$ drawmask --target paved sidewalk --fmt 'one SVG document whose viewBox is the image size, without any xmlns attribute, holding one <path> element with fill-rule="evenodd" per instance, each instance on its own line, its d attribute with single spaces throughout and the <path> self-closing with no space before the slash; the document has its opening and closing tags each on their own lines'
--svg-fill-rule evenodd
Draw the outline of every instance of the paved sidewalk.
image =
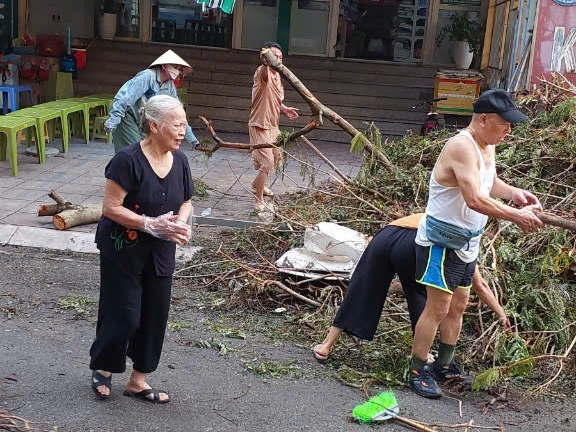
<svg viewBox="0 0 576 432">
<path fill-rule="evenodd" d="M 38 164 L 36 158 L 24 154 L 25 146 L 21 145 L 18 161 L 19 173 L 15 178 L 11 174 L 9 161 L 0 161 L 0 224 L 47 228 L 54 229 L 51 217 L 37 217 L 38 205 L 53 202 L 47 195 L 54 188 L 69 202 L 98 204 L 102 202 L 104 182 L 104 168 L 113 155 L 113 146 L 100 141 L 87 144 L 74 139 L 68 153 L 48 158 L 45 165 Z M 206 199 L 194 199 L 195 214 L 200 215 L 206 208 L 211 208 L 211 216 L 248 220 L 256 220 L 252 210 L 253 197 L 248 191 L 255 174 L 250 155 L 247 151 L 231 149 L 220 149 L 208 160 L 202 153 L 188 150 L 186 143 L 182 148 L 189 157 L 192 175 L 206 183 L 211 189 Z M 310 177 L 301 178 L 301 163 L 289 157 L 283 176 L 272 175 L 273 190 L 278 194 L 310 186 Z M 350 153 L 347 146 L 335 143 L 317 142 L 318 148 L 346 174 L 354 174 L 360 166 L 360 156 Z M 312 164 L 317 171 L 314 178 L 317 183 L 328 177 L 322 170 L 331 170 L 303 144 L 297 144 L 288 151 L 298 158 Z M 222 134 L 223 139 L 236 142 L 249 142 L 246 134 Z M 94 232 L 96 224 L 73 227 L 72 231 Z M 59 148 L 59 141 L 54 141 L 47 146 Z"/>
</svg>

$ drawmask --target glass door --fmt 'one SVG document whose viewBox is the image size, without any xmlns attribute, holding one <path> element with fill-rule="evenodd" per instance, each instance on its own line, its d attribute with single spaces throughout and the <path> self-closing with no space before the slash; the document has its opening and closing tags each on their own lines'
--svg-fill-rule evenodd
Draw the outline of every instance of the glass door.
<svg viewBox="0 0 576 432">
<path fill-rule="evenodd" d="M 260 49 L 267 41 L 277 41 L 279 0 L 243 0 L 241 48 L 254 49 Z"/>
<path fill-rule="evenodd" d="M 331 0 L 292 0 L 289 40 L 289 54 L 328 55 L 328 48 L 331 4 Z"/>
<path fill-rule="evenodd" d="M 140 0 L 125 0 L 118 15 L 117 24 L 116 37 L 121 38 L 140 39 L 141 35 L 140 32 Z"/>
</svg>

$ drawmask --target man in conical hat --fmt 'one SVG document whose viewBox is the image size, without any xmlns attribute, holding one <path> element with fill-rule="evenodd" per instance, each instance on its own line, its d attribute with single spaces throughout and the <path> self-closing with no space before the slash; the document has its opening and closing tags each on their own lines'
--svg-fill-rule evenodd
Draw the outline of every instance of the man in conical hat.
<svg viewBox="0 0 576 432">
<path fill-rule="evenodd" d="M 134 143 L 141 141 L 142 137 L 140 129 L 140 108 L 152 97 L 156 95 L 168 95 L 178 99 L 175 82 L 193 71 L 191 66 L 179 56 L 170 49 L 151 64 L 149 68 L 140 72 L 122 86 L 114 98 L 108 119 L 105 124 L 106 132 L 112 132 L 115 152 Z M 198 141 L 188 125 L 184 139 L 191 144 L 196 145 Z"/>
</svg>

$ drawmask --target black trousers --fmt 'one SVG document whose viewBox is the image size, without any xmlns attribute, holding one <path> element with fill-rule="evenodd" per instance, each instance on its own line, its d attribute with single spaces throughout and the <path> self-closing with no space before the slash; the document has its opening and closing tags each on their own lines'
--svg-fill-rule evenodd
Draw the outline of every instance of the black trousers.
<svg viewBox="0 0 576 432">
<path fill-rule="evenodd" d="M 160 359 L 169 312 L 172 277 L 156 276 L 151 255 L 141 274 L 134 274 L 101 254 L 100 258 L 101 282 L 96 338 L 90 350 L 91 359 L 90 366 L 91 370 L 103 370 L 122 374 L 126 369 L 126 355 L 132 359 L 134 371 L 149 373 L 155 371 Z"/>
<path fill-rule="evenodd" d="M 387 226 L 376 234 L 365 250 L 353 274 L 346 294 L 333 322 L 334 326 L 342 329 L 346 332 L 364 340 L 372 340 L 375 334 L 387 296 L 389 287 L 395 275 L 398 274 L 408 304 L 409 314 L 413 332 L 426 303 L 426 288 L 415 281 L 415 244 L 416 230 L 394 226 Z"/>
</svg>

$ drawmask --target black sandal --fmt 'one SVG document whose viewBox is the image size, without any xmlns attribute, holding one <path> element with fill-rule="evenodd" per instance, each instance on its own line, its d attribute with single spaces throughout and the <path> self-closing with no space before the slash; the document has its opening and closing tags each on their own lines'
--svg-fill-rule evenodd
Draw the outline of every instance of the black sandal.
<svg viewBox="0 0 576 432">
<path fill-rule="evenodd" d="M 106 395 L 102 393 L 97 388 L 101 386 L 106 386 L 111 392 L 112 384 L 111 386 L 112 375 L 107 377 L 102 374 L 95 369 L 92 373 L 92 388 L 96 395 L 101 399 L 107 399 L 111 394 Z"/>
<path fill-rule="evenodd" d="M 170 402 L 170 398 L 164 401 L 160 399 L 160 393 L 164 393 L 164 394 L 168 395 L 168 393 L 162 390 L 157 390 L 153 388 L 149 388 L 139 392 L 133 392 L 128 390 L 124 390 L 123 394 L 126 396 L 157 404 L 164 404 Z M 151 394 L 153 395 L 153 399 L 146 397 Z"/>
</svg>

